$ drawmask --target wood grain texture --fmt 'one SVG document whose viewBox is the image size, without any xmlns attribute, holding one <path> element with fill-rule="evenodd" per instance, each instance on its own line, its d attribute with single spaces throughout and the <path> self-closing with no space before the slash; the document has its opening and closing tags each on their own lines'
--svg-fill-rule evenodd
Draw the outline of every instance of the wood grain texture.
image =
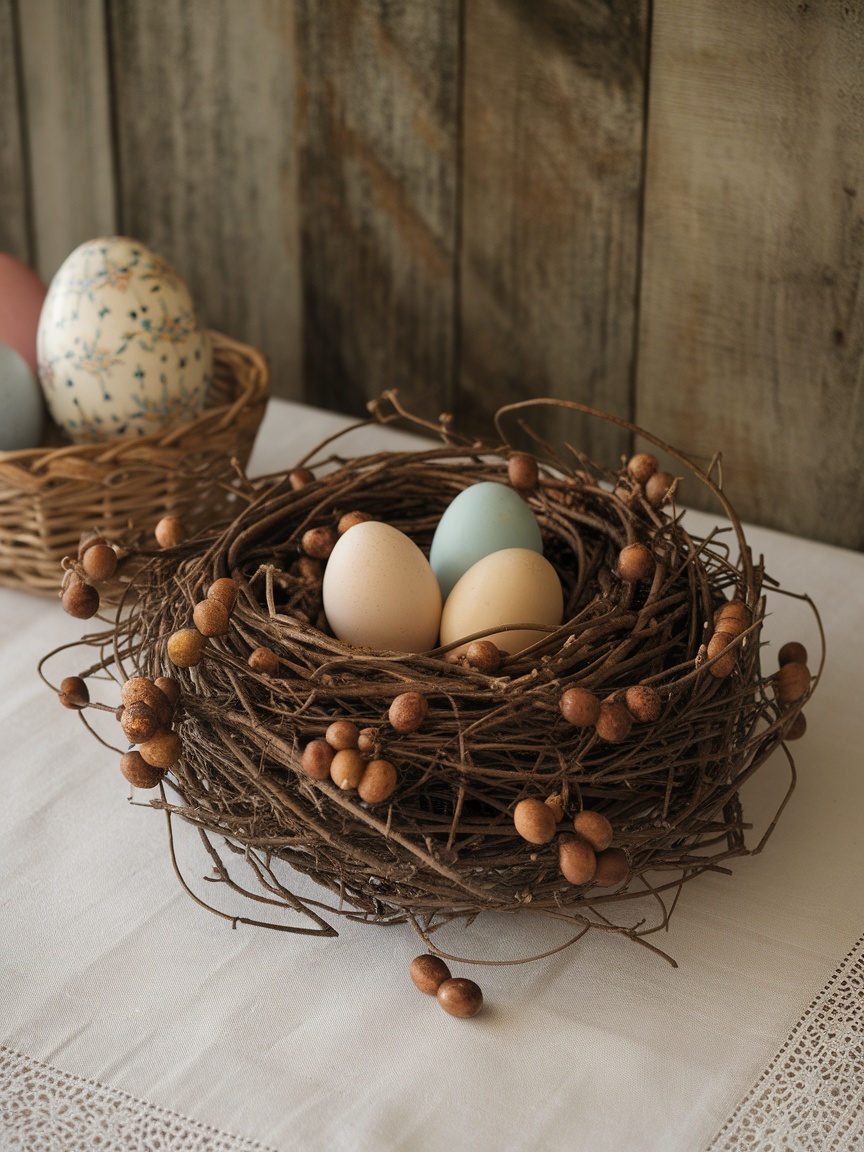
<svg viewBox="0 0 864 1152">
<path fill-rule="evenodd" d="M 116 226 L 110 119 L 110 98 L 103 0 L 27 0 L 19 5 L 23 79 L 27 116 L 26 125 L 31 171 L 31 207 L 35 240 L 35 264 L 43 278 L 48 282 L 67 255 L 79 244 L 94 237 L 114 233 Z"/>
<path fill-rule="evenodd" d="M 28 179 L 23 138 L 24 124 L 24 110 L 19 99 L 20 67 L 15 19 L 14 0 L 0 0 L 0 252 L 9 253 L 26 262 L 32 258 L 28 212 Z"/>
<path fill-rule="evenodd" d="M 158 5 L 109 0 L 114 68 L 121 228 L 164 254 L 187 280 L 205 324 L 263 349 L 271 365 L 273 391 L 299 400 L 301 394 L 301 307 L 294 128 L 295 110 L 295 58 L 293 12 L 290 0 L 246 0 L 239 6 L 229 0 L 160 0 Z"/>
<path fill-rule="evenodd" d="M 575 399 L 625 418 L 631 415 L 642 171 L 647 12 L 644 0 L 537 0 L 466 0 L 461 283 L 460 421 L 488 430 L 490 413 L 502 403 L 539 396 Z M 531 418 L 532 425 L 558 443 L 567 436 L 598 458 L 615 464 L 629 437 L 596 421 L 577 421 L 557 416 Z"/>
<path fill-rule="evenodd" d="M 687 0 L 657 0 L 654 13 L 638 410 L 639 422 L 705 464 L 717 449 L 724 452 L 725 487 L 744 518 L 857 549 L 864 546 L 864 298 L 864 5 L 732 0 L 692 6 Z M 690 483 L 681 494 L 685 502 L 702 502 Z"/>
<path fill-rule="evenodd" d="M 302 228 L 305 308 L 304 339 L 308 401 L 350 412 L 363 412 L 364 400 L 394 386 L 412 408 L 434 417 L 451 403 L 454 365 L 455 267 L 457 222 L 458 0 L 412 3 L 389 0 L 298 0 L 298 39 L 302 72 L 300 135 Z"/>
</svg>

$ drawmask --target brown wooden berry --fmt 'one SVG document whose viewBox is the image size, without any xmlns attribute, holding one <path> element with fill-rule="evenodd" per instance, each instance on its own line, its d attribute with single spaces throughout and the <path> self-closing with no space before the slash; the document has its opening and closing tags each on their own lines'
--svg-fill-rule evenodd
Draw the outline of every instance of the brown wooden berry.
<svg viewBox="0 0 864 1152">
<path fill-rule="evenodd" d="M 358 748 L 359 727 L 351 721 L 342 719 L 330 724 L 325 734 L 325 741 L 336 751 L 345 749 Z"/>
<path fill-rule="evenodd" d="M 714 664 L 709 666 L 709 671 L 714 678 L 722 679 L 731 674 L 735 668 L 737 661 L 737 646 L 726 651 L 733 639 L 729 634 L 722 632 L 715 632 L 707 645 L 707 654 L 709 659 L 719 657 Z"/>
<path fill-rule="evenodd" d="M 556 824 L 561 822 L 564 817 L 564 806 L 563 799 L 560 793 L 556 793 L 547 797 L 544 802 L 551 810 L 555 819 Z"/>
<path fill-rule="evenodd" d="M 623 742 L 628 736 L 632 728 L 633 720 L 626 706 L 618 701 L 609 700 L 601 702 L 599 715 L 595 725 L 597 733 L 600 738 L 609 742 Z"/>
<path fill-rule="evenodd" d="M 179 759 L 182 751 L 182 745 L 179 737 L 174 731 L 157 733 L 154 737 L 140 745 L 139 750 L 141 755 L 147 763 L 154 767 L 165 769 L 172 767 Z"/>
<path fill-rule="evenodd" d="M 336 535 L 330 527 L 317 527 L 306 530 L 301 540 L 301 545 L 306 555 L 318 560 L 326 560 L 331 554 L 336 542 Z"/>
<path fill-rule="evenodd" d="M 447 965 L 440 957 L 430 954 L 422 954 L 412 960 L 409 971 L 413 983 L 424 994 L 435 996 L 442 982 L 451 978 L 451 973 Z"/>
<path fill-rule="evenodd" d="M 323 740 L 312 740 L 304 749 L 301 760 L 301 765 L 304 771 L 313 779 L 322 780 L 330 778 L 330 766 L 336 753 L 332 747 Z"/>
<path fill-rule="evenodd" d="M 196 604 L 193 610 L 193 623 L 202 636 L 220 636 L 226 634 L 229 630 L 229 612 L 220 600 L 207 598 Z"/>
<path fill-rule="evenodd" d="M 509 481 L 512 487 L 518 490 L 529 491 L 537 487 L 539 476 L 538 464 L 535 457 L 527 453 L 515 452 L 509 456 L 507 464 Z"/>
<path fill-rule="evenodd" d="M 389 722 L 396 731 L 402 733 L 409 733 L 419 728 L 428 714 L 428 702 L 424 696 L 418 692 L 410 691 L 399 695 L 392 701 L 388 713 Z"/>
<path fill-rule="evenodd" d="M 723 604 L 715 611 L 714 618 L 715 632 L 727 634 L 732 637 L 736 637 L 746 630 L 751 625 L 751 612 L 741 600 L 734 600 Z"/>
<path fill-rule="evenodd" d="M 488 640 L 475 640 L 470 643 L 465 652 L 465 657 L 468 664 L 479 672 L 489 675 L 495 673 L 501 665 L 501 652 L 494 643 Z"/>
<path fill-rule="evenodd" d="M 589 883 L 594 876 L 596 868 L 596 859 L 594 851 L 590 844 L 583 838 L 574 834 L 567 834 L 559 837 L 559 867 L 565 879 L 572 884 L 579 886 Z"/>
<path fill-rule="evenodd" d="M 167 676 L 160 676 L 153 681 L 154 685 L 166 696 L 173 711 L 178 705 L 181 693 L 180 685 L 175 678 Z"/>
<path fill-rule="evenodd" d="M 160 519 L 153 530 L 157 542 L 162 549 L 167 549 L 179 546 L 185 540 L 185 533 L 182 523 L 177 516 L 169 515 Z"/>
<path fill-rule="evenodd" d="M 356 789 L 361 780 L 366 767 L 366 762 L 361 753 L 356 749 L 346 749 L 335 752 L 330 765 L 330 776 L 334 783 L 342 790 L 349 790 Z"/>
<path fill-rule="evenodd" d="M 85 681 L 81 677 L 71 676 L 63 679 L 61 683 L 58 698 L 64 707 L 75 710 L 81 710 L 90 702 L 89 690 Z"/>
<path fill-rule="evenodd" d="M 141 701 L 153 706 L 158 699 L 160 690 L 154 681 L 146 677 L 140 676 L 134 676 L 127 679 L 121 687 L 121 698 L 125 706 Z"/>
<path fill-rule="evenodd" d="M 657 471 L 659 465 L 656 457 L 649 453 L 638 453 L 631 457 L 627 464 L 627 470 L 632 479 L 643 486 Z"/>
<path fill-rule="evenodd" d="M 247 662 L 250 668 L 254 671 L 262 674 L 271 676 L 275 675 L 278 669 L 279 662 L 276 653 L 267 647 L 258 647 L 248 657 Z"/>
<path fill-rule="evenodd" d="M 543 801 L 531 797 L 518 802 L 514 810 L 513 817 L 515 829 L 520 836 L 530 843 L 539 845 L 549 843 L 555 836 L 557 822 L 552 808 Z"/>
<path fill-rule="evenodd" d="M 340 537 L 351 528 L 361 523 L 372 521 L 375 518 L 369 513 L 357 510 L 346 513 L 340 517 L 337 526 L 337 532 Z"/>
<path fill-rule="evenodd" d="M 313 585 L 320 584 L 323 578 L 324 568 L 323 562 L 310 556 L 300 556 L 292 566 L 291 572 L 305 582 Z"/>
<path fill-rule="evenodd" d="M 376 804 L 388 799 L 395 789 L 398 781 L 396 769 L 391 762 L 383 759 L 374 759 L 367 763 L 357 788 L 360 799 L 369 804 Z"/>
<path fill-rule="evenodd" d="M 449 1015 L 460 1018 L 470 1018 L 476 1015 L 482 1009 L 483 999 L 481 988 L 473 981 L 465 978 L 451 978 L 445 980 L 439 985 L 436 995 L 439 1004 Z"/>
<path fill-rule="evenodd" d="M 806 719 L 803 712 L 799 711 L 794 717 L 789 727 L 784 734 L 784 738 L 788 740 L 795 740 L 803 737 L 806 732 L 807 726 Z"/>
<path fill-rule="evenodd" d="M 378 739 L 378 729 L 373 727 L 367 727 L 360 730 L 357 741 L 357 747 L 361 752 L 369 754 L 373 752 L 376 746 Z"/>
<path fill-rule="evenodd" d="M 640 723 L 652 723 L 658 719 L 662 710 L 662 699 L 658 691 L 649 686 L 643 685 L 632 686 L 626 690 L 624 700 L 627 708 L 634 720 Z"/>
<path fill-rule="evenodd" d="M 207 599 L 219 601 L 224 606 L 228 613 L 232 612 L 237 602 L 240 587 L 235 579 L 228 577 L 222 577 L 213 582 L 207 592 Z"/>
<path fill-rule="evenodd" d="M 92 585 L 88 584 L 76 577 L 72 579 L 62 593 L 61 602 L 64 611 L 71 616 L 78 619 L 90 619 L 98 612 L 100 601 L 98 592 Z"/>
<path fill-rule="evenodd" d="M 81 565 L 87 577 L 95 581 L 103 581 L 109 579 L 115 574 L 117 566 L 117 555 L 113 548 L 105 543 L 94 542 L 91 546 L 86 549 L 81 558 Z"/>
<path fill-rule="evenodd" d="M 78 557 L 80 561 L 88 549 L 98 544 L 103 545 L 108 543 L 103 536 L 97 529 L 89 529 L 82 533 L 79 539 L 78 550 Z"/>
<path fill-rule="evenodd" d="M 617 568 L 619 577 L 628 582 L 644 582 L 649 580 L 652 576 L 656 567 L 654 559 L 648 547 L 641 543 L 634 543 L 624 547 L 619 554 Z"/>
<path fill-rule="evenodd" d="M 602 852 L 611 844 L 613 836 L 612 826 L 608 819 L 599 812 L 588 810 L 583 810 L 574 818 L 574 831 L 588 842 L 596 853 Z"/>
<path fill-rule="evenodd" d="M 804 645 L 796 641 L 792 641 L 784 644 L 780 649 L 778 655 L 778 664 L 782 666 L 788 663 L 799 663 L 807 666 L 808 658 L 808 652 Z"/>
<path fill-rule="evenodd" d="M 629 873 L 629 864 L 626 854 L 622 849 L 615 847 L 610 847 L 596 854 L 596 868 L 593 879 L 594 885 L 601 887 L 611 887 L 622 883 L 627 877 Z"/>
<path fill-rule="evenodd" d="M 288 478 L 292 489 L 297 491 L 315 481 L 315 475 L 309 468 L 294 468 L 289 474 Z"/>
<path fill-rule="evenodd" d="M 600 702 L 597 696 L 587 689 L 578 686 L 569 688 L 562 694 L 559 703 L 561 713 L 568 722 L 579 728 L 589 727 L 597 723 L 600 713 Z"/>
<path fill-rule="evenodd" d="M 159 718 L 154 708 L 141 700 L 124 706 L 120 721 L 124 733 L 130 742 L 136 744 L 142 744 L 155 736 L 160 727 Z"/>
<path fill-rule="evenodd" d="M 139 789 L 150 789 L 158 785 L 164 774 L 163 769 L 148 763 L 139 752 L 133 750 L 125 753 L 121 756 L 120 763 L 121 772 L 130 784 Z"/>
<path fill-rule="evenodd" d="M 791 661 L 781 666 L 776 676 L 775 685 L 777 699 L 782 704 L 787 704 L 799 700 L 810 689 L 811 673 L 805 664 L 794 661 Z"/>
<path fill-rule="evenodd" d="M 675 477 L 670 473 L 663 471 L 657 471 L 645 482 L 645 494 L 650 504 L 654 507 L 659 509 L 666 501 L 675 482 Z"/>
<path fill-rule="evenodd" d="M 193 667 L 201 661 L 206 645 L 206 638 L 196 628 L 186 628 L 175 632 L 168 638 L 166 649 L 168 658 L 175 666 L 184 668 Z"/>
</svg>

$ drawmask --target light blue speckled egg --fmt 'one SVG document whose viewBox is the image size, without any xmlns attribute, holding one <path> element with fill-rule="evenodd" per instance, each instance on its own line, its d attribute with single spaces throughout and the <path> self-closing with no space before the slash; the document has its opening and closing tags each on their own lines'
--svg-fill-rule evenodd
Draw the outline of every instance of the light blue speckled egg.
<svg viewBox="0 0 864 1152">
<path fill-rule="evenodd" d="M 463 574 L 478 561 L 491 553 L 510 548 L 529 549 L 543 555 L 543 546 L 539 525 L 527 503 L 511 488 L 501 483 L 484 481 L 466 488 L 452 501 L 443 514 L 435 531 L 430 552 L 430 564 L 437 578 L 444 600 Z"/>
<path fill-rule="evenodd" d="M 14 451 L 39 447 L 42 435 L 44 410 L 42 394 L 37 380 L 27 363 L 15 349 L 0 341 L 0 451 Z"/>
</svg>

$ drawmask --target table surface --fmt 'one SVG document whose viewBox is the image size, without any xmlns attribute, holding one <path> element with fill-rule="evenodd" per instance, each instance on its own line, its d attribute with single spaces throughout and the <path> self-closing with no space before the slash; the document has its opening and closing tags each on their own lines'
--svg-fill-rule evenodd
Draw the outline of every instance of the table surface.
<svg viewBox="0 0 864 1152">
<path fill-rule="evenodd" d="M 706 874 L 686 885 L 661 945 L 677 960 L 677 969 L 624 939 L 593 932 L 572 949 L 534 964 L 459 970 L 481 982 L 487 1006 L 473 1021 L 453 1020 L 412 987 L 407 965 L 421 949 L 411 928 L 341 923 L 339 939 L 307 938 L 230 924 L 200 909 L 178 886 L 170 863 L 163 817 L 130 799 L 112 753 L 100 747 L 39 681 L 34 667 L 43 654 L 87 629 L 63 614 L 58 602 L 0 589 L 0 769 L 0 1148 L 84 1148 L 98 1131 L 103 1148 L 247 1149 L 506 1149 L 679 1150 L 750 1147 L 853 1148 L 862 1137 L 864 862 L 862 827 L 864 714 L 858 695 L 864 645 L 864 555 L 747 527 L 748 542 L 784 588 L 810 594 L 820 609 L 829 643 L 824 679 L 807 709 L 808 734 L 794 746 L 798 787 L 763 854 L 732 862 L 733 876 Z M 438 945 L 466 956 L 511 959 L 540 952 L 565 938 L 559 927 L 528 917 L 489 916 L 468 927 L 451 926 Z M 250 464 L 251 476 L 286 468 L 344 420 L 307 407 L 272 401 Z M 814 619 L 800 600 L 771 595 L 765 661 L 789 638 L 819 649 Z M 779 750 L 742 796 L 755 843 L 788 780 L 788 764 Z M 210 871 L 194 830 L 181 825 L 176 832 L 183 869 L 192 878 Z M 352 433 L 341 449 L 347 454 L 414 441 L 378 427 Z M 717 518 L 686 512 L 693 533 L 705 532 Z M 747 1143 L 758 1126 L 776 1142 Z M 56 681 L 79 668 L 56 666 Z"/>
</svg>

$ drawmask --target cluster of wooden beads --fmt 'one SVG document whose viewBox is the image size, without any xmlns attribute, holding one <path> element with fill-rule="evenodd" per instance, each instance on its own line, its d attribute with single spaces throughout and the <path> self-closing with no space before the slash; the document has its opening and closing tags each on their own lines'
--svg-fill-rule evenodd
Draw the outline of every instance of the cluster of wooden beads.
<svg viewBox="0 0 864 1152">
<path fill-rule="evenodd" d="M 626 468 L 627 474 L 634 487 L 634 491 L 643 495 L 653 508 L 659 509 L 673 496 L 677 483 L 677 478 L 670 473 L 660 470 L 657 458 L 651 453 L 638 453 L 628 460 Z M 628 500 L 632 493 L 625 488 L 620 487 L 615 491 L 619 497 Z"/>
<path fill-rule="evenodd" d="M 579 886 L 614 887 L 623 882 L 629 874 L 629 863 L 625 852 L 620 848 L 612 846 L 613 828 L 608 819 L 599 812 L 582 809 L 573 820 L 573 832 L 564 831 L 558 837 L 558 861 L 562 875 L 572 884 Z M 558 833 L 558 827 L 565 817 L 561 797 L 556 794 L 545 799 L 527 798 L 518 802 L 513 813 L 514 825 L 518 834 L 529 843 L 540 846 L 550 843 Z"/>
<path fill-rule="evenodd" d="M 228 576 L 217 579 L 209 588 L 206 597 L 195 605 L 193 612 L 193 626 L 175 631 L 167 640 L 166 651 L 168 658 L 176 667 L 187 668 L 196 666 L 203 657 L 208 639 L 226 634 L 230 626 L 230 617 L 237 601 L 239 590 L 237 582 Z"/>
<path fill-rule="evenodd" d="M 774 680 L 776 700 L 785 709 L 793 709 L 809 690 L 811 682 L 811 674 L 807 663 L 808 653 L 804 645 L 796 641 L 792 641 L 783 645 L 778 654 L 779 669 Z M 802 737 L 806 730 L 806 720 L 800 708 L 795 713 L 785 734 L 787 739 L 796 739 Z"/>
<path fill-rule="evenodd" d="M 560 712 L 570 724 L 580 729 L 593 727 L 599 738 L 611 743 L 620 743 L 628 737 L 634 723 L 651 723 L 658 719 L 662 710 L 662 698 L 657 690 L 647 685 L 634 685 L 622 691 L 616 692 L 603 700 L 590 690 L 580 686 L 575 686 L 565 689 L 559 700 Z"/>
<path fill-rule="evenodd" d="M 112 578 L 117 571 L 118 557 L 115 549 L 98 531 L 92 530 L 81 534 L 76 561 L 64 560 L 65 573 L 60 592 L 62 607 L 67 614 L 79 619 L 90 619 L 99 611 L 100 597 L 97 585 Z"/>
<path fill-rule="evenodd" d="M 453 978 L 446 963 L 440 957 L 427 953 L 414 958 L 410 966 L 410 974 L 413 984 L 423 993 L 435 997 L 445 1012 L 457 1018 L 470 1018 L 478 1014 L 483 1004 L 483 997 L 481 989 L 474 981 L 464 978 Z"/>
<path fill-rule="evenodd" d="M 739 645 L 733 642 L 750 627 L 752 620 L 750 611 L 741 600 L 734 599 L 720 605 L 716 610 L 713 617 L 714 631 L 708 643 L 706 651 L 709 664 L 708 669 L 715 678 L 722 679 L 730 675 L 734 670 L 738 661 Z"/>
<path fill-rule="evenodd" d="M 180 689 L 176 680 L 171 677 L 160 676 L 153 680 L 138 676 L 126 680 L 121 689 L 122 704 L 117 710 L 116 715 L 129 742 L 138 747 L 123 754 L 119 765 L 124 776 L 135 788 L 148 789 L 157 785 L 167 769 L 171 768 L 180 758 L 182 748 L 180 738 L 173 726 L 176 710 L 180 697 Z"/>
</svg>

